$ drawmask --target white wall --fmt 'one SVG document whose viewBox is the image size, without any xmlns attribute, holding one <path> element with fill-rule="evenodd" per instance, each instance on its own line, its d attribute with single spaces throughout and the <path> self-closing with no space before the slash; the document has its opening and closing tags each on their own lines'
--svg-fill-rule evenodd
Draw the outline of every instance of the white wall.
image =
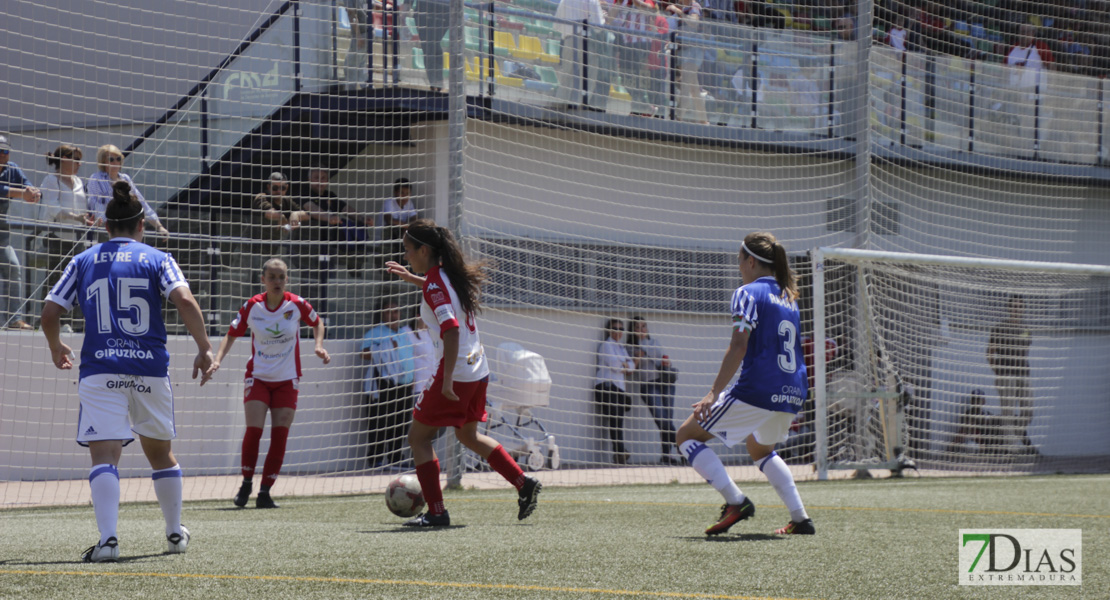
<svg viewBox="0 0 1110 600">
<path fill-rule="evenodd" d="M 53 366 L 43 334 L 0 331 L 0 458 L 0 480 L 69 479 L 86 477 L 89 464 L 88 451 L 74 443 L 78 413 L 77 370 L 59 371 Z M 241 442 L 245 428 L 242 405 L 243 377 L 249 352 L 249 339 L 240 339 L 212 381 L 202 387 L 190 378 L 196 347 L 189 337 L 174 336 L 169 340 L 176 423 L 178 438 L 173 443 L 175 455 L 190 474 L 238 474 Z M 327 472 L 342 468 L 361 468 L 362 462 L 350 462 L 365 455 L 365 446 L 358 445 L 358 404 L 363 370 L 352 339 L 326 343 L 334 361 L 325 369 L 311 351 L 311 339 L 302 344 L 303 372 L 298 411 L 287 448 L 285 472 Z M 150 470 L 136 441 L 125 449 L 120 471 L 123 477 L 145 476 Z M 78 354 L 83 336 L 70 334 L 62 337 Z"/>
</svg>

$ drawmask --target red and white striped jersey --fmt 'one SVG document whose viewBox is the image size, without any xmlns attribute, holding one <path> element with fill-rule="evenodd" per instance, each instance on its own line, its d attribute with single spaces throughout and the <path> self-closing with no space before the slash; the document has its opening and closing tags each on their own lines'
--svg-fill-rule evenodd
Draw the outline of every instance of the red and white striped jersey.
<svg viewBox="0 0 1110 600">
<path fill-rule="evenodd" d="M 267 308 L 265 294 L 256 295 L 245 302 L 230 326 L 229 334 L 234 337 L 244 337 L 250 327 L 252 341 L 252 355 L 247 365 L 246 377 L 272 382 L 292 380 L 301 376 L 299 341 L 300 322 L 314 327 L 320 318 L 307 300 L 286 291 L 283 300 L 275 310 Z"/>
<path fill-rule="evenodd" d="M 456 361 L 453 376 L 454 381 L 469 382 L 481 380 L 489 374 L 474 315 L 463 311 L 457 294 L 446 275 L 437 264 L 426 273 L 426 280 L 422 289 L 421 318 L 426 323 L 435 347 L 437 365 L 442 365 L 443 353 L 442 333 L 455 328 L 459 329 L 459 349 L 457 357 L 446 357 Z"/>
</svg>

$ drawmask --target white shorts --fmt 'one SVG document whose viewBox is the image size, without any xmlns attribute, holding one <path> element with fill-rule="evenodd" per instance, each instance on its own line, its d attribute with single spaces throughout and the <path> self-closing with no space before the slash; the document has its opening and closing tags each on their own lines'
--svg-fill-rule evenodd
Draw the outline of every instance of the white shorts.
<svg viewBox="0 0 1110 600">
<path fill-rule="evenodd" d="M 132 375 L 98 374 L 80 379 L 78 391 L 80 410 L 76 442 L 85 447 L 91 441 L 123 440 L 125 444 L 134 440 L 133 432 L 145 437 L 160 440 L 169 440 L 176 437 L 173 409 L 173 396 L 169 377 L 148 377 Z"/>
<path fill-rule="evenodd" d="M 722 392 L 712 406 L 709 417 L 703 421 L 699 421 L 699 425 L 708 432 L 720 439 L 726 446 L 732 447 L 754 433 L 756 441 L 764 445 L 772 445 L 786 441 L 790 426 L 796 415 L 792 413 L 768 410 L 754 406 L 728 396 L 726 392 Z"/>
</svg>

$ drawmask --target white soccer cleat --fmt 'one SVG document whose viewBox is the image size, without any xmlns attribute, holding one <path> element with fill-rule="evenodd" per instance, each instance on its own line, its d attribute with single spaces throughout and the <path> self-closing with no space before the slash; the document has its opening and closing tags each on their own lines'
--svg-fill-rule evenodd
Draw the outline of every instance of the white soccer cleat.
<svg viewBox="0 0 1110 600">
<path fill-rule="evenodd" d="M 83 553 L 82 558 L 83 562 L 91 562 L 95 563 L 104 562 L 115 562 L 119 560 L 119 550 L 117 538 L 112 536 L 104 544 L 99 543 L 89 548 Z"/>
<path fill-rule="evenodd" d="M 180 554 L 186 552 L 190 539 L 190 534 L 187 528 L 182 525 L 180 534 L 171 534 L 167 536 L 167 541 L 168 545 L 167 552 L 169 554 Z"/>
</svg>

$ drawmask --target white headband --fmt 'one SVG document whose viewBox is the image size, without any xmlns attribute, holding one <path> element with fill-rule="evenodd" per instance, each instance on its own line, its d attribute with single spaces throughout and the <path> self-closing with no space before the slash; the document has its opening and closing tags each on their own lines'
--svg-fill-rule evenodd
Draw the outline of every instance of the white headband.
<svg viewBox="0 0 1110 600">
<path fill-rule="evenodd" d="M 747 248 L 743 241 L 740 248 L 748 255 L 752 257 L 761 262 L 768 264 L 773 264 L 774 260 L 765 258 L 754 253 Z"/>
</svg>

